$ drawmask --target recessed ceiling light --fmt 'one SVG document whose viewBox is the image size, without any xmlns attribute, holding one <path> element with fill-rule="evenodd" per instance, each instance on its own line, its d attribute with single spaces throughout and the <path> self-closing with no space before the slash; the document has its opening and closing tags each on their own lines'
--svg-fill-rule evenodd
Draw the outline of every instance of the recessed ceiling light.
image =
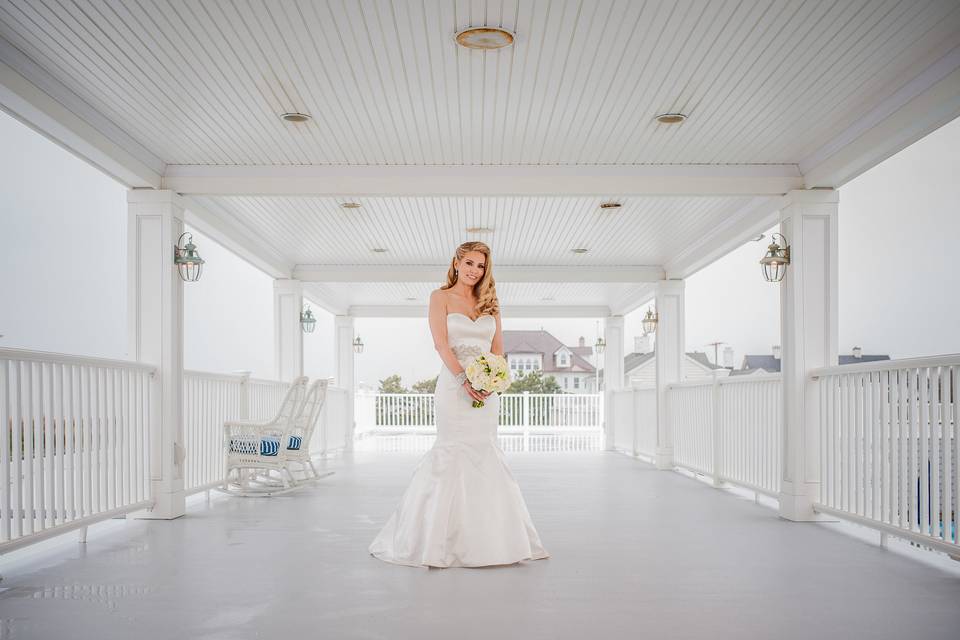
<svg viewBox="0 0 960 640">
<path fill-rule="evenodd" d="M 406 297 L 405 300 L 408 301 L 415 301 L 418 299 L 414 297 Z"/>
<path fill-rule="evenodd" d="M 377 253 L 385 253 L 389 250 L 388 249 L 380 247 L 376 247 L 371 249 L 372 252 Z"/>
<path fill-rule="evenodd" d="M 573 248 L 571 251 L 574 253 L 579 254 L 583 254 L 587 253 L 589 250 L 588 248 L 577 247 L 579 248 Z"/>
<path fill-rule="evenodd" d="M 687 118 L 686 114 L 678 113 L 664 113 L 656 116 L 656 120 L 663 124 L 678 124 L 684 122 Z"/>
<path fill-rule="evenodd" d="M 296 112 L 289 112 L 281 115 L 281 118 L 285 121 L 295 123 L 301 123 L 309 121 L 312 117 L 308 114 Z"/>
<path fill-rule="evenodd" d="M 542 300 L 540 301 L 548 302 L 553 301 L 556 299 L 553 297 L 544 297 L 540 299 Z"/>
<path fill-rule="evenodd" d="M 495 230 L 490 227 L 480 227 L 477 226 L 473 227 L 467 227 L 465 232 L 472 233 L 477 233 L 482 234 L 491 233 Z"/>
<path fill-rule="evenodd" d="M 514 43 L 514 34 L 504 29 L 496 27 L 473 27 L 462 30 L 455 35 L 455 40 L 459 45 L 469 49 L 486 50 L 494 50 L 509 46 Z"/>
<path fill-rule="evenodd" d="M 605 202 L 600 204 L 600 208 L 604 210 L 609 210 L 616 209 L 622 207 L 622 204 L 617 202 Z"/>
<path fill-rule="evenodd" d="M 349 202 L 344 202 L 339 205 L 345 209 L 356 209 L 361 208 L 362 205 L 358 202 L 348 201 Z"/>
</svg>

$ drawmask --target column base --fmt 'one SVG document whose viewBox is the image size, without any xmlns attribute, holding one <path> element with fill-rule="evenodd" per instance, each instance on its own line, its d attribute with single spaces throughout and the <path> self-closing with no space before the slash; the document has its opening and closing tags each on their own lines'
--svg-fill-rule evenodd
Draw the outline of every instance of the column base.
<svg viewBox="0 0 960 640">
<path fill-rule="evenodd" d="M 819 493 L 819 483 L 799 483 L 783 482 L 778 496 L 779 502 L 779 517 L 793 521 L 821 521 L 825 519 L 813 510 L 813 505 Z"/>
<path fill-rule="evenodd" d="M 156 502 L 152 508 L 132 513 L 129 517 L 135 519 L 148 519 L 169 520 L 177 518 L 185 515 L 185 492 L 181 490 L 171 493 L 161 493 L 156 495 Z"/>
<path fill-rule="evenodd" d="M 673 452 L 672 447 L 666 447 L 662 448 L 658 448 L 656 452 L 655 461 L 655 465 L 657 469 L 666 470 L 670 470 L 674 468 L 673 461 Z"/>
</svg>

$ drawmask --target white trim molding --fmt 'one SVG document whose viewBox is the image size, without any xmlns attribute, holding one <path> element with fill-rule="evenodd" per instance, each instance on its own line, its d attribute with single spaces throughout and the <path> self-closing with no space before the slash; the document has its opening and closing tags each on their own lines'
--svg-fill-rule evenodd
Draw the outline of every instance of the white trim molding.
<svg viewBox="0 0 960 640">
<path fill-rule="evenodd" d="M 496 282 L 535 283 L 654 283 L 663 278 L 664 270 L 657 266 L 519 266 L 498 265 L 496 269 Z M 294 267 L 293 277 L 305 283 L 346 282 L 438 282 L 438 275 L 446 272 L 448 265 L 393 265 L 386 269 L 380 265 L 301 265 Z"/>
</svg>

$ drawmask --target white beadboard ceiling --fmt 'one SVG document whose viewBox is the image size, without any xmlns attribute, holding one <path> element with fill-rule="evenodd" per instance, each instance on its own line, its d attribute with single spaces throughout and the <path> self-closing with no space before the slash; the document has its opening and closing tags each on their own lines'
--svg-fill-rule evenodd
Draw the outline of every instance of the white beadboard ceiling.
<svg viewBox="0 0 960 640">
<path fill-rule="evenodd" d="M 800 163 L 887 98 L 921 69 L 956 45 L 960 36 L 960 4 L 954 0 L 780 0 L 766 1 L 584 0 L 264 1 L 124 0 L 0 0 L 0 35 L 167 165 L 504 165 Z M 485 24 L 500 25 L 518 34 L 514 47 L 487 53 L 457 48 L 451 36 L 462 27 Z M 658 125 L 652 116 L 677 110 L 691 117 L 681 126 Z M 306 125 L 285 124 L 277 116 L 290 110 L 311 113 L 314 119 Z"/>
</svg>

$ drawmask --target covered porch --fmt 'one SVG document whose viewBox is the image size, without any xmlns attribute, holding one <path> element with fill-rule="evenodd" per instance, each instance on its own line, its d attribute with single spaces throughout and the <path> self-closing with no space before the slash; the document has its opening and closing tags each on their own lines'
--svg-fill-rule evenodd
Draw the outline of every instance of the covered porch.
<svg viewBox="0 0 960 640">
<path fill-rule="evenodd" d="M 44 637 L 82 628 L 104 637 L 227 637 L 320 632 L 336 637 L 450 636 L 619 637 L 641 630 L 673 636 L 808 637 L 815 632 L 882 637 L 952 637 L 960 622 L 960 533 L 960 354 L 838 366 L 840 186 L 960 115 L 960 8 L 953 2 L 787 3 L 757 5 L 634 3 L 508 3 L 498 21 L 519 37 L 508 50 L 459 49 L 452 34 L 487 21 L 487 2 L 421 3 L 417 6 L 250 3 L 234 13 L 158 2 L 129 7 L 66 2 L 57 10 L 12 0 L 0 3 L 0 106 L 127 187 L 127 360 L 0 348 L 0 554 L 4 554 L 0 622 L 9 636 Z M 591 318 L 603 322 L 603 393 L 504 397 L 500 434 L 552 559 L 527 566 L 440 572 L 386 566 L 367 556 L 365 547 L 399 496 L 416 457 L 435 432 L 429 396 L 399 398 L 357 389 L 357 321 L 367 318 L 425 318 L 427 296 L 441 282 L 454 248 L 466 239 L 490 244 L 502 313 L 511 318 Z M 779 273 L 782 373 L 691 382 L 685 376 L 686 279 L 772 227 L 782 234 Z M 224 421 L 273 415 L 290 383 L 304 373 L 304 306 L 309 303 L 333 315 L 331 381 L 318 428 L 305 447 L 334 476 L 274 499 L 242 500 L 211 493 L 224 479 Z M 272 278 L 274 371 L 267 377 L 190 370 L 184 367 L 184 289 L 192 284 L 176 263 L 189 230 L 202 233 Z M 656 373 L 651 386 L 626 386 L 624 317 L 652 303 L 656 311 Z M 349 47 L 360 27 L 369 35 L 366 48 Z M 368 447 L 372 437 L 415 445 Z"/>
</svg>

